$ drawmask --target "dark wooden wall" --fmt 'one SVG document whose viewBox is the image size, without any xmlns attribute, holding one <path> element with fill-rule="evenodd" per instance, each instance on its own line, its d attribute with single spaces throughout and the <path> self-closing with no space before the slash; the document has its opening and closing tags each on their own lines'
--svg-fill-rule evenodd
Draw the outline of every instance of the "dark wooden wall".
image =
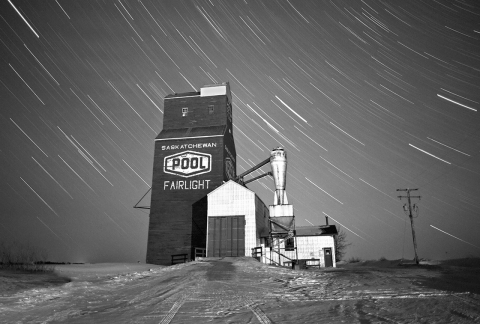
<svg viewBox="0 0 480 324">
<path fill-rule="evenodd" d="M 227 120 L 227 111 L 226 107 L 228 99 L 226 95 L 218 96 L 200 97 L 199 95 L 195 97 L 174 98 L 164 99 L 164 114 L 163 129 L 171 129 L 189 127 L 198 127 L 220 125 L 225 125 Z M 184 118 L 182 115 L 182 108 L 188 108 L 188 114 Z M 214 113 L 210 115 L 208 107 L 214 105 Z"/>
<path fill-rule="evenodd" d="M 221 96 L 203 97 L 197 97 L 165 99 L 164 112 L 164 129 L 190 128 L 225 125 L 220 134 L 215 127 L 216 134 L 205 134 L 201 137 L 193 138 L 163 138 L 159 136 L 155 143 L 150 217 L 147 252 L 147 263 L 169 265 L 171 261 L 171 254 L 186 253 L 191 259 L 195 247 L 206 247 L 206 238 L 201 236 L 203 231 L 206 236 L 207 208 L 205 196 L 228 180 L 225 170 L 225 157 L 232 157 L 227 152 L 226 145 L 236 161 L 236 154 L 230 119 L 227 113 L 228 96 Z M 188 177 L 164 173 L 164 157 L 185 151 L 212 154 L 212 169 L 209 173 Z M 183 189 L 171 187 L 171 183 L 176 183 L 182 181 L 189 183 L 193 181 L 204 181 L 204 189 Z M 205 144 L 214 143 L 216 147 L 190 148 L 180 148 L 182 144 Z M 182 117 L 182 107 L 189 107 L 189 113 L 186 117 Z M 208 105 L 214 105 L 214 111 L 211 115 L 208 109 Z M 172 145 L 178 145 L 178 149 L 171 149 Z M 207 189 L 205 180 L 209 180 Z"/>
<path fill-rule="evenodd" d="M 206 248 L 207 230 L 207 224 L 208 216 L 207 218 L 208 206 L 208 201 L 207 196 L 205 196 L 196 202 L 192 206 L 192 235 L 191 244 L 192 246 L 191 251 L 191 255 L 194 255 L 196 246 Z"/>
</svg>

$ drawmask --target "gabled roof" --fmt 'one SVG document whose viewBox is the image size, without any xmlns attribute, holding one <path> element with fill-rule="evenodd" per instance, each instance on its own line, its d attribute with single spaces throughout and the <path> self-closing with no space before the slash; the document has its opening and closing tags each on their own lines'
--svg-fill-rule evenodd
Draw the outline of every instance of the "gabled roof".
<svg viewBox="0 0 480 324">
<path fill-rule="evenodd" d="M 253 194 L 254 199 L 258 200 L 265 208 L 267 212 L 267 216 L 268 214 L 268 210 L 267 206 L 257 194 L 252 190 L 243 185 L 240 184 L 232 180 L 228 180 L 228 181 L 224 183 L 220 186 L 208 193 L 207 196 L 215 195 L 214 194 L 219 192 L 219 191 L 232 189 L 234 188 L 241 191 L 245 191 L 249 193 Z"/>
<path fill-rule="evenodd" d="M 296 236 L 311 236 L 332 235 L 337 235 L 338 233 L 335 225 L 322 225 L 318 226 L 296 226 L 295 228 L 296 232 Z"/>
<path fill-rule="evenodd" d="M 228 180 L 228 181 L 224 183 L 220 186 L 215 189 L 214 190 L 207 194 L 207 196 L 209 196 L 217 191 L 219 191 L 225 189 L 226 187 L 237 186 L 238 186 L 240 190 L 244 190 L 248 191 L 252 193 L 256 196 L 255 192 L 244 186 L 243 186 L 232 180 Z"/>
</svg>

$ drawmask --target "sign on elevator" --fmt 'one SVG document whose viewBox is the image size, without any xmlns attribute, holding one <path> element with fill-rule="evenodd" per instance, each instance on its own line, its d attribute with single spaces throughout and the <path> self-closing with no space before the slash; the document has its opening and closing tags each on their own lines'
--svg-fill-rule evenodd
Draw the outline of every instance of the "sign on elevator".
<svg viewBox="0 0 480 324">
<path fill-rule="evenodd" d="M 185 178 L 194 176 L 210 172 L 211 170 L 212 154 L 203 153 L 192 151 L 185 151 L 171 155 L 164 158 L 164 172 L 170 174 L 177 175 Z"/>
</svg>

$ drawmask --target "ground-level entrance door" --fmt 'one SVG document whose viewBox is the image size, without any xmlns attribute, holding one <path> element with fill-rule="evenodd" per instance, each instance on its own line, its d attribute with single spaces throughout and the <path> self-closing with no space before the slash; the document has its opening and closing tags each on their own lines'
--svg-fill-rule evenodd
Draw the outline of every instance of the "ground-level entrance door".
<svg viewBox="0 0 480 324">
<path fill-rule="evenodd" d="M 224 257 L 229 256 L 234 257 L 241 256 L 245 256 L 245 217 L 243 216 L 208 217 L 208 246 L 207 257 Z"/>
<path fill-rule="evenodd" d="M 324 248 L 324 255 L 325 267 L 333 267 L 332 250 L 331 248 Z"/>
</svg>

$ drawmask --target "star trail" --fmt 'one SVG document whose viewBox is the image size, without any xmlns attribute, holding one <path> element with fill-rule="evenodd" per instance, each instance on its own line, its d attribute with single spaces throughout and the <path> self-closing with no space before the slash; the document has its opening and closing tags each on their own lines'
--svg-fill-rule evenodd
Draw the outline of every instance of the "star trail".
<svg viewBox="0 0 480 324">
<path fill-rule="evenodd" d="M 295 210 L 297 225 L 324 224 L 326 215 L 347 234 L 350 245 L 346 256 L 366 259 L 414 257 L 408 219 L 396 194 L 398 188 L 419 188 L 419 216 L 414 219 L 419 257 L 437 259 L 480 255 L 480 114 L 480 5 L 475 1 L 404 1 L 400 2 L 291 0 L 228 1 L 172 0 L 44 1 L 8 0 L 0 2 L 0 140 L 1 182 L 0 241 L 28 242 L 46 248 L 52 261 L 96 262 L 145 261 L 149 212 L 132 208 L 151 186 L 154 140 L 163 125 L 163 99 L 167 94 L 197 91 L 204 85 L 229 81 L 232 90 L 234 133 L 238 157 L 237 174 L 268 158 L 271 149 L 281 144 L 288 154 L 287 194 Z M 272 179 L 266 178 L 247 184 L 267 205 L 273 203 Z M 149 205 L 149 195 L 141 205 Z"/>
</svg>

